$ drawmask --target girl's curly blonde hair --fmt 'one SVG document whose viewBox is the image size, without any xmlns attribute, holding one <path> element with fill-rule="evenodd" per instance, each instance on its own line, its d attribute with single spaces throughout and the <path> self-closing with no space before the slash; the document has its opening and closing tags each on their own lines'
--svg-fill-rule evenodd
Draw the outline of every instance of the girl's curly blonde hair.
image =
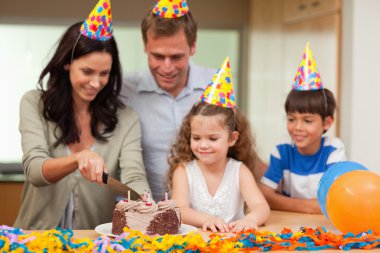
<svg viewBox="0 0 380 253">
<path fill-rule="evenodd" d="M 191 149 L 191 121 L 193 117 L 197 115 L 208 116 L 213 116 L 222 115 L 224 119 L 224 124 L 230 134 L 234 131 L 239 132 L 239 137 L 234 146 L 229 148 L 227 156 L 233 158 L 242 162 L 250 169 L 253 174 L 255 174 L 255 167 L 257 163 L 258 157 L 255 150 L 255 141 L 253 137 L 248 119 L 237 109 L 226 108 L 206 103 L 199 103 L 194 105 L 188 114 L 184 118 L 175 143 L 171 148 L 168 160 L 170 167 L 166 181 L 169 191 L 172 187 L 172 181 L 174 170 L 180 166 L 184 166 L 189 162 L 196 158 Z"/>
</svg>

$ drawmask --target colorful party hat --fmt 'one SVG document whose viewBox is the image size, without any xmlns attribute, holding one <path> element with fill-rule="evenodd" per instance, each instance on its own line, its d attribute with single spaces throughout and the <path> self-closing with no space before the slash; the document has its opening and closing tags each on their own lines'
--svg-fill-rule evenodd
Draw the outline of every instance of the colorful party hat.
<svg viewBox="0 0 380 253">
<path fill-rule="evenodd" d="M 189 10 L 186 0 L 158 0 L 156 4 L 153 9 L 153 13 L 158 16 L 165 18 L 177 18 L 187 14 Z"/>
<path fill-rule="evenodd" d="M 321 81 L 320 74 L 317 69 L 317 67 L 309 44 L 308 42 L 303 53 L 303 56 L 301 64 L 299 65 L 297 73 L 295 77 L 293 86 L 292 87 L 293 90 L 318 90 L 323 89 L 323 85 Z"/>
<path fill-rule="evenodd" d="M 230 65 L 229 57 L 228 56 L 213 77 L 211 82 L 206 88 L 202 95 L 199 99 L 200 102 L 204 102 L 215 105 L 228 108 L 234 108 L 236 105 L 234 93 L 233 86 L 231 78 Z"/>
<path fill-rule="evenodd" d="M 85 20 L 80 29 L 80 33 L 85 36 L 89 38 L 98 40 L 102 41 L 106 41 L 112 37 L 112 16 L 111 9 L 110 0 L 99 0 L 99 1 L 86 20 Z"/>
</svg>

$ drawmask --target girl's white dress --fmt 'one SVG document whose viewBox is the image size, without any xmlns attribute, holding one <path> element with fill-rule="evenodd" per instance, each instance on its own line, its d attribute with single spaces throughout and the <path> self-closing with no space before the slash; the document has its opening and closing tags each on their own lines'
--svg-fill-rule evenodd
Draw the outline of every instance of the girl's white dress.
<svg viewBox="0 0 380 253">
<path fill-rule="evenodd" d="M 241 162 L 229 157 L 222 181 L 217 190 L 214 196 L 211 196 L 209 192 L 203 175 L 195 159 L 187 164 L 186 168 L 188 179 L 190 198 L 190 207 L 196 210 L 210 214 L 224 219 L 228 223 L 232 221 L 235 221 L 244 217 L 244 200 L 240 192 L 239 181 L 239 174 Z"/>
</svg>

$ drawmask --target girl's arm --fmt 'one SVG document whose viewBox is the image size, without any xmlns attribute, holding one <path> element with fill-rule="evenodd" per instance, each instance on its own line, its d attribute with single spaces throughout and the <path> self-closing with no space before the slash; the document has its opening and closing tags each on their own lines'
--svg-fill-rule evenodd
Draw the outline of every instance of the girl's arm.
<svg viewBox="0 0 380 253">
<path fill-rule="evenodd" d="M 180 166 L 174 170 L 173 177 L 172 199 L 175 200 L 181 211 L 181 215 L 182 223 L 192 225 L 198 227 L 202 227 L 205 232 L 208 229 L 210 229 L 214 232 L 220 231 L 221 232 L 228 232 L 229 230 L 228 226 L 223 219 L 211 215 L 206 213 L 200 212 L 195 210 L 190 207 L 189 188 L 188 180 L 186 170 L 184 167 Z"/>
<path fill-rule="evenodd" d="M 253 176 L 250 170 L 243 164 L 242 164 L 240 168 L 239 179 L 240 187 L 240 191 L 249 209 L 249 213 L 242 219 L 232 223 L 230 223 L 233 232 L 237 232 L 241 230 L 246 229 L 252 228 L 257 229 L 259 225 L 262 225 L 268 218 L 270 213 L 270 209 L 268 204 L 263 195 L 259 189 Z"/>
<path fill-rule="evenodd" d="M 260 183 L 260 188 L 267 200 L 271 208 L 271 209 L 278 210 L 298 212 L 313 214 L 322 214 L 321 210 L 316 199 L 308 199 L 292 198 L 278 193 L 273 189 L 266 185 Z"/>
</svg>

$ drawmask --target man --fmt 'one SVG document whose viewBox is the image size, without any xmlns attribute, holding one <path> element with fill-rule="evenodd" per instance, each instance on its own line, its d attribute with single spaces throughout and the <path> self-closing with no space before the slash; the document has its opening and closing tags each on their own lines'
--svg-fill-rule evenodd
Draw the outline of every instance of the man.
<svg viewBox="0 0 380 253">
<path fill-rule="evenodd" d="M 216 70 L 203 68 L 190 62 L 190 57 L 196 53 L 196 47 L 197 25 L 191 14 L 185 1 L 165 1 L 161 0 L 157 4 L 142 21 L 141 27 L 145 49 L 148 59 L 149 70 L 129 75 L 125 77 L 122 94 L 126 99 L 126 103 L 136 111 L 140 118 L 142 130 L 142 137 L 143 157 L 153 198 L 157 201 L 164 199 L 166 189 L 165 184 L 165 177 L 169 167 L 167 160 L 168 154 L 184 116 L 202 94 L 204 89 L 211 80 Z"/>
</svg>

